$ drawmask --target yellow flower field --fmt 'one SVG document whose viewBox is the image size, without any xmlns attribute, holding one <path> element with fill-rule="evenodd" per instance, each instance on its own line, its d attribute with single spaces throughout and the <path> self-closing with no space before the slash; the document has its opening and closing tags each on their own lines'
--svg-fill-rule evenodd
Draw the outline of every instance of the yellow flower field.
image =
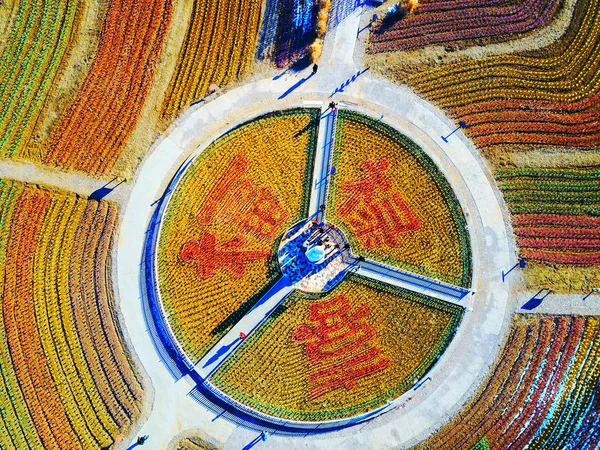
<svg viewBox="0 0 600 450">
<path fill-rule="evenodd" d="M 303 420 L 330 420 L 353 416 L 379 407 L 410 389 L 428 370 L 450 341 L 462 317 L 462 308 L 400 289 L 386 287 L 354 275 L 325 296 L 316 300 L 299 293 L 292 294 L 255 333 L 249 336 L 241 347 L 210 379 L 214 385 L 235 399 L 259 411 L 286 419 Z M 319 324 L 311 320 L 311 310 L 317 306 L 323 314 L 332 313 L 320 324 L 327 330 L 323 341 L 305 334 L 319 328 Z M 336 305 L 335 299 L 346 298 L 348 305 Z M 349 375 L 355 368 L 362 371 L 353 377 Z M 362 340 L 362 347 L 352 347 L 357 340 Z"/>
<path fill-rule="evenodd" d="M 331 179 L 328 219 L 341 227 L 350 239 L 355 253 L 450 283 L 469 287 L 471 275 L 469 241 L 462 210 L 446 180 L 431 160 L 416 144 L 383 123 L 348 110 L 340 110 L 338 118 L 333 161 L 336 170 Z M 372 198 L 367 197 L 372 192 Z"/>
<path fill-rule="evenodd" d="M 174 334 L 191 360 L 199 360 L 251 306 L 274 279 L 274 248 L 281 233 L 306 214 L 306 190 L 309 186 L 312 172 L 312 153 L 315 146 L 319 109 L 296 109 L 267 114 L 240 126 L 215 141 L 192 163 L 176 189 L 165 212 L 158 248 L 158 275 L 161 297 Z M 217 253 L 208 257 L 208 247 Z"/>
</svg>

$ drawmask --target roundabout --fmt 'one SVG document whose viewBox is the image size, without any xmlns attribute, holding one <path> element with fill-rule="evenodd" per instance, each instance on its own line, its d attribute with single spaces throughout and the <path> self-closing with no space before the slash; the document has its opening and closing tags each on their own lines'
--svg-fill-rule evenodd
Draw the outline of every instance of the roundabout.
<svg viewBox="0 0 600 450">
<path fill-rule="evenodd" d="M 142 430 L 163 422 L 168 427 L 200 427 L 210 430 L 216 440 L 244 439 L 249 430 L 278 434 L 321 435 L 314 445 L 332 445 L 339 439 L 352 439 L 355 424 L 367 423 L 361 434 L 384 436 L 375 447 L 391 439 L 398 445 L 416 438 L 460 406 L 461 399 L 476 388 L 501 339 L 510 284 L 498 285 L 496 273 L 512 259 L 512 245 L 502 217 L 502 204 L 475 151 L 459 136 L 444 148 L 435 139 L 451 127 L 436 111 L 407 91 L 364 75 L 343 95 L 334 112 L 313 91 L 329 91 L 330 87 L 305 84 L 273 111 L 266 105 L 271 87 L 267 80 L 243 87 L 221 97 L 184 115 L 158 144 L 139 171 L 121 229 L 118 271 L 122 298 L 130 297 L 141 286 L 145 315 L 136 301 L 122 305 L 128 328 L 138 330 L 141 320 L 149 330 L 131 334 L 150 375 L 164 391 L 157 389 L 154 412 Z M 307 245 L 303 256 L 313 264 L 331 272 L 303 268 L 293 281 L 282 273 L 295 255 L 284 246 L 294 239 L 294 223 L 310 227 L 310 218 L 337 229 L 345 239 Z M 375 140 L 363 149 L 354 142 L 365 127 L 376 130 Z M 263 143 L 273 146 L 272 158 L 253 154 Z M 202 300 L 201 292 L 217 292 L 226 303 Z M 370 232 L 375 223 L 390 236 Z M 370 181 L 379 180 L 367 201 Z M 409 172 L 421 174 L 416 180 L 401 176 Z M 134 257 L 143 253 L 141 273 Z M 294 148 L 283 138 L 296 135 Z M 283 379 L 297 390 L 281 389 Z M 390 152 L 370 155 L 365 149 Z M 236 286 L 237 294 L 228 293 L 228 286 Z M 351 370 L 337 370 L 346 363 Z M 232 123 L 231 117 L 247 117 Z M 149 218 L 143 227 L 139 217 Z"/>
<path fill-rule="evenodd" d="M 155 261 L 143 270 L 155 274 L 147 287 L 150 310 L 163 312 L 152 317 L 166 346 L 177 349 L 170 358 L 186 363 L 181 372 L 192 371 L 200 385 L 235 407 L 244 404 L 242 411 L 279 425 L 284 419 L 286 429 L 313 427 L 331 428 L 364 421 L 417 383 L 441 357 L 462 321 L 463 309 L 457 303 L 469 293 L 470 250 L 463 213 L 442 175 L 417 145 L 389 127 L 375 127 L 367 116 L 342 108 L 330 109 L 325 120 L 333 122 L 329 156 L 315 162 L 320 110 L 315 108 L 295 108 L 265 114 L 238 126 L 217 139 L 176 174 L 159 206 L 149 236 L 145 261 Z M 357 148 L 363 156 L 354 155 L 352 143 L 344 140 L 358 136 L 353 127 L 368 125 L 360 134 L 371 148 Z M 324 200 L 314 212 L 309 210 L 311 184 L 315 198 Z M 429 276 L 435 274 L 462 284 L 457 286 Z M 391 284 L 401 278 L 408 290 Z M 280 156 L 276 162 L 267 156 L 272 152 Z M 444 304 L 447 297 L 456 303 Z"/>
<path fill-rule="evenodd" d="M 421 449 L 600 448 L 600 152 L 600 0 L 532 0 L 484 3 L 404 0 L 391 5 L 351 0 L 172 1 L 40 2 L 0 1 L 0 73 L 3 107 L 0 117 L 0 321 L 0 448 L 149 449 L 172 450 Z"/>
</svg>

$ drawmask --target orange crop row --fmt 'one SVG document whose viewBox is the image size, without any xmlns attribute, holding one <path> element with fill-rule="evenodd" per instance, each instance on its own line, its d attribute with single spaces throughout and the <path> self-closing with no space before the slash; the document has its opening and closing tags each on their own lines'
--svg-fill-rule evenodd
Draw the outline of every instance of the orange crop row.
<svg viewBox="0 0 600 450">
<path fill-rule="evenodd" d="M 74 102 L 60 121 L 51 146 L 45 157 L 46 163 L 99 175 L 106 174 L 113 166 L 138 120 L 152 81 L 166 32 L 170 22 L 172 7 L 172 0 L 146 0 L 135 2 L 123 0 L 112 0 L 102 31 L 99 49 L 82 88 Z"/>
<path fill-rule="evenodd" d="M 107 202 L 88 201 L 70 193 L 48 190 L 20 184 L 0 181 L 0 258 L 4 275 L 0 280 L 1 304 L 0 312 L 5 324 L 5 338 L 0 341 L 0 366 L 3 376 L 0 380 L 1 404 L 3 412 L 0 425 L 7 432 L 0 435 L 0 448 L 44 447 L 49 448 L 97 448 L 110 446 L 118 435 L 125 432 L 139 413 L 142 390 L 135 374 L 113 316 L 108 273 L 110 269 L 109 259 L 112 236 L 116 223 L 116 208 Z M 9 376 L 18 384 L 18 388 L 12 385 Z M 6 194 L 15 191 L 16 195 Z"/>
</svg>

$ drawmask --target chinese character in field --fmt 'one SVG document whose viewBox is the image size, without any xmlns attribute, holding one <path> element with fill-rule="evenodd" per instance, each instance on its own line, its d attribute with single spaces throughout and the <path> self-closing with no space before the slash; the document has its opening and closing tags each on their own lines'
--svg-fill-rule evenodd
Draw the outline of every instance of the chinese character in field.
<svg viewBox="0 0 600 450">
<path fill-rule="evenodd" d="M 243 177 L 250 170 L 250 163 L 244 153 L 238 153 L 215 184 L 207 196 L 205 202 L 198 210 L 196 217 L 200 225 L 208 226 L 216 222 L 238 226 L 240 232 L 252 235 L 260 239 L 271 240 L 277 232 L 277 228 L 290 217 L 277 199 L 267 187 L 257 188 L 251 179 Z"/>
<path fill-rule="evenodd" d="M 268 257 L 270 253 L 269 250 L 253 250 L 243 249 L 245 242 L 244 236 L 237 236 L 231 239 L 221 243 L 217 243 L 216 237 L 212 232 L 205 231 L 199 239 L 189 238 L 182 247 L 180 255 L 183 262 L 195 262 L 197 266 L 197 271 L 202 279 L 211 278 L 215 273 L 216 269 L 222 269 L 228 271 L 233 275 L 237 277 L 242 277 L 247 273 L 246 264 L 252 261 L 264 259 Z"/>
<path fill-rule="evenodd" d="M 345 295 L 339 295 L 329 300 L 312 303 L 308 320 L 312 324 L 301 324 L 293 332 L 292 341 L 306 344 L 306 354 L 311 371 L 308 378 L 310 386 L 309 391 L 310 398 L 314 399 L 340 388 L 355 389 L 357 381 L 390 367 L 390 362 L 375 345 L 376 331 L 366 322 L 371 313 L 370 306 L 365 303 L 353 310 Z"/>
<path fill-rule="evenodd" d="M 389 161 L 386 157 L 378 161 L 370 157 L 360 166 L 365 176 L 357 181 L 344 182 L 341 186 L 341 190 L 350 194 L 338 210 L 338 214 L 346 219 L 353 229 L 355 237 L 364 241 L 365 247 L 369 248 L 385 246 L 396 247 L 401 245 L 400 235 L 405 232 L 417 230 L 422 225 L 398 192 L 394 190 L 392 184 L 386 174 L 389 167 Z"/>
</svg>

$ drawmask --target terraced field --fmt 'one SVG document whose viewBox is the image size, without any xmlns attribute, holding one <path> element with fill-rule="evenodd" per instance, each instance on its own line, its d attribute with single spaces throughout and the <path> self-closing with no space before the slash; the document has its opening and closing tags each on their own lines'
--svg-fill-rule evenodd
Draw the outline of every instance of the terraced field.
<svg viewBox="0 0 600 450">
<path fill-rule="evenodd" d="M 458 44 L 462 47 L 488 44 L 492 42 L 505 41 L 523 36 L 548 24 L 555 14 L 559 4 L 558 0 L 530 0 L 522 2 L 486 0 L 474 2 L 433 0 L 424 3 L 412 14 L 390 25 L 382 21 L 375 26 L 370 37 L 368 51 L 374 53 L 380 52 L 413 50 L 429 45 Z"/>
<path fill-rule="evenodd" d="M 31 137 L 34 126 L 68 51 L 70 41 L 78 25 L 78 17 L 79 1 L 60 2 L 31 1 L 33 2 L 20 2 L 5 41 L 0 49 L 0 102 L 2 106 L 0 113 L 0 153 L 3 157 L 20 156 Z"/>
<path fill-rule="evenodd" d="M 600 183 L 600 172 L 596 167 L 583 169 L 505 169 L 497 171 L 496 175 L 513 215 L 513 221 L 521 254 L 525 258 L 549 263 L 590 265 L 600 263 L 598 228 L 600 212 L 598 208 Z"/>
<path fill-rule="evenodd" d="M 44 158 L 45 163 L 67 169 L 74 169 L 97 175 L 107 175 L 113 166 L 137 122 L 155 72 L 164 38 L 171 19 L 172 0 L 148 0 L 132 4 L 126 1 L 111 2 L 104 24 L 99 48 L 82 88 L 77 97 L 57 126 L 54 139 Z"/>
<path fill-rule="evenodd" d="M 435 449 L 487 448 L 547 448 L 596 448 L 600 440 L 600 416 L 596 407 L 600 376 L 598 334 L 600 330 L 600 319 L 596 317 L 556 316 L 552 317 L 516 316 L 503 351 L 489 377 L 478 393 L 458 416 L 419 448 Z"/>
<path fill-rule="evenodd" d="M 248 71 L 253 58 L 260 20 L 260 2 L 256 0 L 246 1 L 238 0 L 225 2 L 212 0 L 208 2 L 195 0 L 191 18 L 177 62 L 176 71 L 172 77 L 163 102 L 162 112 L 165 117 L 171 118 L 207 94 L 211 85 L 222 86 L 238 79 Z"/>
</svg>

